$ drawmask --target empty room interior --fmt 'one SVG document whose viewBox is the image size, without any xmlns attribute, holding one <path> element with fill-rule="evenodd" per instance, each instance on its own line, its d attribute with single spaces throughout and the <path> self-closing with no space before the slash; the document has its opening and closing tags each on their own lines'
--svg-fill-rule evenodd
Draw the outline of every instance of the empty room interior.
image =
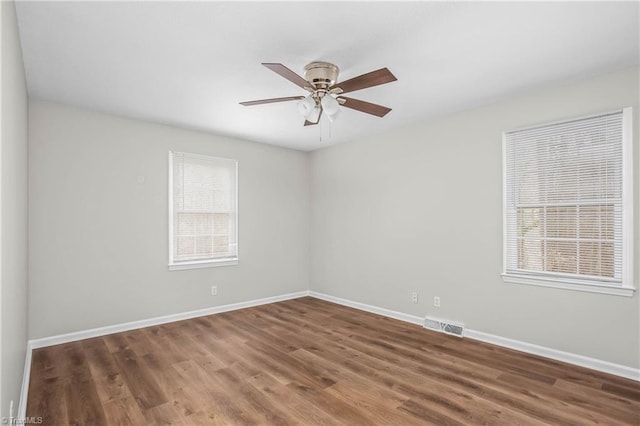
<svg viewBox="0 0 640 426">
<path fill-rule="evenodd" d="M 640 205 L 640 3 L 636 1 L 546 2 L 200 2 L 190 1 L 78 2 L 2 0 L 1 10 L 0 269 L 0 420 L 2 424 L 84 425 L 396 425 L 640 425 Z"/>
</svg>

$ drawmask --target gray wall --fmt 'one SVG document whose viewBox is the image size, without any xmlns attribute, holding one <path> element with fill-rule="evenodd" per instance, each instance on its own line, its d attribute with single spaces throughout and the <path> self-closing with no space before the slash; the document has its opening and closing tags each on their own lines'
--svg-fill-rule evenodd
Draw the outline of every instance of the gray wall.
<svg viewBox="0 0 640 426">
<path fill-rule="evenodd" d="M 463 322 L 471 329 L 638 368 L 640 364 L 639 297 L 637 293 L 631 298 L 505 283 L 500 278 L 502 259 L 502 173 L 501 132 L 514 128 L 630 106 L 634 107 L 635 182 L 638 183 L 638 69 L 634 68 L 519 98 L 433 120 L 374 137 L 316 151 L 311 154 L 312 228 L 312 290 L 418 316 L 428 315 Z M 638 251 L 638 205 L 636 200 L 636 225 L 635 246 Z M 419 304 L 410 303 L 411 291 L 419 292 Z M 433 308 L 433 296 L 441 296 L 441 308 Z M 636 264 L 636 282 L 640 270 Z"/>
<path fill-rule="evenodd" d="M 639 368 L 639 296 L 630 298 L 504 283 L 500 277 L 502 258 L 501 132 L 507 129 L 609 110 L 632 105 L 638 119 L 638 69 L 634 68 L 411 126 L 385 134 L 317 151 L 310 154 L 102 114 L 40 101 L 30 102 L 30 264 L 29 337 L 37 338 L 308 289 L 420 316 L 429 315 L 465 322 L 468 328 Z M 236 266 L 172 272 L 167 271 L 167 151 L 173 149 L 239 159 L 240 176 L 240 264 Z M 410 291 L 419 292 L 419 304 L 410 303 Z M 434 295 L 442 297 L 442 308 L 431 306 Z M 210 296 L 210 285 L 218 285 L 219 296 Z M 635 142 L 636 183 L 638 161 L 637 134 Z"/>
<path fill-rule="evenodd" d="M 0 369 L 1 384 L 0 389 L 0 417 L 9 415 L 9 401 L 14 400 L 14 413 L 17 414 L 27 339 L 27 170 L 28 108 L 24 69 L 15 13 L 14 1 L 0 1 L 2 62 L 1 99 L 0 178 L 0 233 L 1 237 L 0 258 L 0 350 L 1 354 Z"/>
<path fill-rule="evenodd" d="M 309 288 L 309 228 L 310 208 L 307 153 L 102 114 L 34 100 L 30 104 L 30 184 L 30 249 L 29 335 L 32 339 L 304 290 Z M 168 223 L 167 212 L 168 150 L 182 151 L 238 159 L 239 166 L 239 265 L 168 272 Z M 211 285 L 218 285 L 218 296 L 210 296 Z M 146 182 L 138 184 L 138 176 L 144 176 Z"/>
</svg>

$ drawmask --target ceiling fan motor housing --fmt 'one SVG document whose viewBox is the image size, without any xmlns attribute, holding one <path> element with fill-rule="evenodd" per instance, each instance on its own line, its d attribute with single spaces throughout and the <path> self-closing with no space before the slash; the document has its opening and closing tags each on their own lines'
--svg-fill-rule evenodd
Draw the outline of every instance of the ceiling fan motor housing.
<svg viewBox="0 0 640 426">
<path fill-rule="evenodd" d="M 304 71 L 304 77 L 312 86 L 315 90 L 322 89 L 326 90 L 335 84 L 337 80 L 339 72 L 339 69 L 336 65 L 326 62 L 317 61 L 319 62 L 313 62 L 305 66 Z"/>
</svg>

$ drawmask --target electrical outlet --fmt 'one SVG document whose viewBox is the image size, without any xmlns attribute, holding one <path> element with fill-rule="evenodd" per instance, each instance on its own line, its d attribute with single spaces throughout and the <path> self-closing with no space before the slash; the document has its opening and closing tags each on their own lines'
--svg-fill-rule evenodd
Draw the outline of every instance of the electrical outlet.
<svg viewBox="0 0 640 426">
<path fill-rule="evenodd" d="M 414 303 L 418 303 L 418 296 L 417 292 L 412 292 L 411 295 L 411 301 Z"/>
<path fill-rule="evenodd" d="M 217 286 L 212 286 L 211 289 L 211 295 L 213 296 L 217 296 Z"/>
<path fill-rule="evenodd" d="M 434 296 L 434 307 L 440 307 L 440 297 L 436 296 Z"/>
</svg>

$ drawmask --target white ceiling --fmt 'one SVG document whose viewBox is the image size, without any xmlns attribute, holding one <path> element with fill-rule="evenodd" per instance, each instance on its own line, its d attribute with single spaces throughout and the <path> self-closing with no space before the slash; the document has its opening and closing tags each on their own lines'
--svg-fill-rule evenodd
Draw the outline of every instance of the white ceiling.
<svg viewBox="0 0 640 426">
<path fill-rule="evenodd" d="M 33 97 L 128 116 L 304 150 L 310 150 L 378 133 L 413 122 L 485 104 L 550 85 L 562 83 L 638 64 L 640 55 L 639 2 L 335 2 L 48 2 L 18 2 L 17 9 L 29 94 Z M 399 78 L 396 82 L 355 92 L 348 96 L 394 108 L 383 119 L 344 108 L 337 122 L 305 127 L 294 102 L 245 107 L 237 103 L 241 101 L 306 94 L 303 90 L 264 67 L 261 62 L 280 62 L 301 75 L 304 65 L 318 59 L 339 65 L 341 81 L 386 66 Z"/>
</svg>

